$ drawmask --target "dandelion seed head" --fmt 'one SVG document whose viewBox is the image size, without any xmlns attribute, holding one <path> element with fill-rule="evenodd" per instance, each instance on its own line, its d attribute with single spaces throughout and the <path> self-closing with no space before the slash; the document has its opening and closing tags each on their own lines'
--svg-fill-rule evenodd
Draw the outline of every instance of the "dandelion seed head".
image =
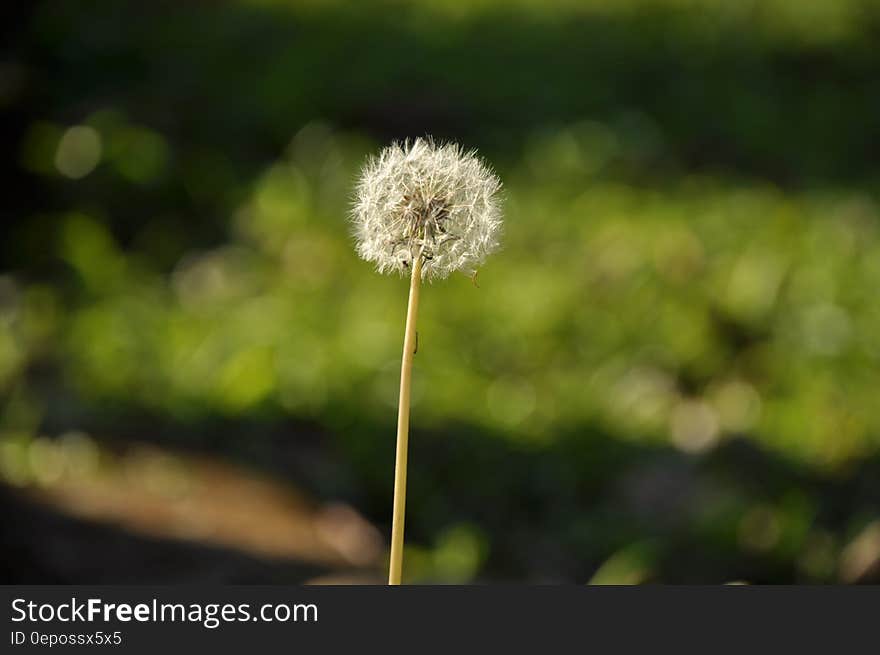
<svg viewBox="0 0 880 655">
<path fill-rule="evenodd" d="M 358 254 L 364 259 L 375 263 L 378 271 L 407 274 L 415 257 L 422 256 L 422 279 L 446 278 L 453 271 L 473 272 L 498 245 L 502 223 L 499 195 L 501 182 L 474 151 L 465 151 L 455 143 L 436 144 L 430 139 L 420 139 L 392 144 L 367 161 L 358 180 L 351 216 Z"/>
</svg>

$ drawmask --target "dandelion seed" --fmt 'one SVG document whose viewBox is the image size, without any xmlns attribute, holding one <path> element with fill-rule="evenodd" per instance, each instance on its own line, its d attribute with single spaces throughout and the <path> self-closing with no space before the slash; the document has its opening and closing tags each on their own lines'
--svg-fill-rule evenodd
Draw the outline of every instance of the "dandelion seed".
<svg viewBox="0 0 880 655">
<path fill-rule="evenodd" d="M 421 278 L 427 280 L 447 277 L 451 272 L 460 270 L 472 275 L 488 254 L 497 249 L 502 223 L 499 199 L 500 181 L 473 151 L 467 152 L 456 144 L 435 144 L 432 140 L 419 138 L 411 142 L 394 143 L 366 163 L 357 186 L 357 194 L 351 215 L 358 254 L 364 259 L 375 263 L 379 272 L 409 273 L 415 258 L 422 257 Z"/>
</svg>

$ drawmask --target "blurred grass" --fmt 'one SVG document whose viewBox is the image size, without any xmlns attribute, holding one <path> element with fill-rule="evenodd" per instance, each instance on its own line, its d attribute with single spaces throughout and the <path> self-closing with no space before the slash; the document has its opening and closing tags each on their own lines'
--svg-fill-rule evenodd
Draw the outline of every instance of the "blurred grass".
<svg viewBox="0 0 880 655">
<path fill-rule="evenodd" d="M 880 240 L 877 203 L 880 89 L 875 82 L 880 4 L 855 0 L 753 3 L 635 0 L 625 3 L 437 2 L 422 5 L 253 2 L 121 5 L 106 3 L 35 4 L 4 63 L 4 104 L 18 133 L 16 155 L 4 173 L 14 192 L 2 213 L 10 225 L 0 286 L 0 388 L 4 392 L 3 432 L 7 441 L 78 428 L 123 435 L 146 417 L 168 435 L 153 437 L 276 467 L 271 432 L 294 416 L 338 462 L 306 478 L 316 494 L 350 498 L 375 521 L 386 522 L 405 282 L 376 275 L 354 256 L 345 220 L 352 178 L 364 157 L 390 138 L 429 132 L 480 147 L 506 181 L 506 245 L 472 283 L 464 276 L 426 289 L 414 382 L 413 579 L 467 580 L 476 577 L 615 581 L 836 580 L 846 546 L 876 519 L 880 366 Z M 291 430 L 292 448 L 311 439 Z"/>
</svg>

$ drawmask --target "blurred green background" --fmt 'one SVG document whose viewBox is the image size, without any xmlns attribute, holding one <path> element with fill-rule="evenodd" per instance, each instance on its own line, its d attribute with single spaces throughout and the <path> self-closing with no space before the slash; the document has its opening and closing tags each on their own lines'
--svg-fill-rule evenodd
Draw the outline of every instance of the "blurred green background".
<svg viewBox="0 0 880 655">
<path fill-rule="evenodd" d="M 0 470 L 2 574 L 6 582 L 241 581 L 381 581 L 390 516 L 396 398 L 407 282 L 378 275 L 355 256 L 346 221 L 353 179 L 365 157 L 392 139 L 429 134 L 478 148 L 505 181 L 505 244 L 473 282 L 463 275 L 425 288 L 415 372 L 405 576 L 409 582 L 859 582 L 880 580 L 880 54 L 880 3 L 867 0 L 588 0 L 435 0 L 419 3 L 256 0 L 140 3 L 101 2 L 21 2 L 5 8 L 0 87 L 4 144 L 0 302 Z"/>
</svg>

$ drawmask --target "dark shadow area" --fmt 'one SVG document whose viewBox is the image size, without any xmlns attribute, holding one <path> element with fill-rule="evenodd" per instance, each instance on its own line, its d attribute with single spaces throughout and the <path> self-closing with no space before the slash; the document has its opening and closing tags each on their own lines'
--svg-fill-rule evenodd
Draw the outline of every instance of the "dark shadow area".
<svg viewBox="0 0 880 655">
<path fill-rule="evenodd" d="M 743 578 L 755 582 L 795 583 L 810 577 L 797 568 L 798 547 L 793 544 L 788 551 L 783 542 L 800 530 L 823 530 L 843 536 L 853 515 L 871 515 L 880 504 L 880 459 L 866 460 L 842 476 L 823 476 L 803 470 L 744 439 L 731 440 L 706 457 L 692 457 L 665 447 L 647 447 L 627 443 L 588 426 L 560 438 L 558 446 L 546 450 L 514 449 L 499 439 L 474 438 L 481 433 L 461 427 L 442 434 L 416 436 L 412 445 L 411 492 L 417 510 L 409 518 L 410 535 L 429 541 L 440 526 L 462 521 L 474 523 L 487 532 L 492 549 L 484 574 L 504 580 L 509 571 L 518 571 L 517 579 L 587 581 L 609 554 L 636 542 L 645 543 L 651 552 L 646 565 L 652 579 L 670 583 L 726 582 Z M 780 525 L 790 520 L 783 515 L 790 511 L 804 526 L 782 526 L 772 545 L 752 544 L 737 518 L 753 506 L 777 507 Z"/>
<path fill-rule="evenodd" d="M 407 543 L 432 547 L 452 525 L 474 530 L 482 549 L 479 581 L 587 582 L 615 552 L 636 553 L 646 582 L 683 583 L 720 583 L 743 579 L 755 583 L 793 583 L 837 580 L 837 565 L 816 572 L 803 559 L 805 533 L 820 533 L 840 542 L 851 539 L 852 517 L 872 517 L 880 503 L 880 457 L 866 459 L 837 474 L 822 475 L 774 455 L 747 438 L 732 438 L 705 456 L 695 457 L 667 447 L 631 443 L 593 424 L 570 429 L 549 447 L 516 445 L 503 435 L 459 423 L 439 432 L 415 430 L 411 440 Z M 314 496 L 341 500 L 357 507 L 387 535 L 393 460 L 393 425 L 359 422 L 340 434 L 312 422 L 259 420 L 209 421 L 182 425 L 133 410 L 117 425 L 106 419 L 112 412 L 94 410 L 97 422 L 76 423 L 78 428 L 115 436 L 109 443 L 148 442 L 222 457 L 292 482 Z M 5 544 L 50 568 L 38 574 L 48 580 L 91 581 L 106 566 L 105 581 L 127 581 L 189 578 L 253 583 L 303 580 L 329 572 L 263 561 L 220 549 L 167 543 L 62 518 L 7 494 L 10 510 L 28 522 L 9 524 Z M 876 582 L 880 568 L 874 564 L 850 582 Z M 127 561 L 157 561 L 155 570 L 126 571 Z M 43 543 L 57 529 L 63 534 Z M 199 567 L 193 571 L 189 563 L 199 558 Z M 44 427 L 63 430 L 60 423 Z"/>
<path fill-rule="evenodd" d="M 108 525 L 66 517 L 26 499 L 4 486 L 0 486 L 0 510 L 6 518 L 0 527 L 0 549 L 3 553 L 0 575 L 3 584 L 298 584 L 327 573 L 329 569 L 310 565 L 256 558 L 234 550 L 208 546 L 203 544 L 138 536 Z"/>
<path fill-rule="evenodd" d="M 246 8 L 230 4 L 70 2 L 34 4 L 17 16 L 7 55 L 9 86 L 4 127 L 12 152 L 20 153 L 34 121 L 74 124 L 104 110 L 97 122 L 129 121 L 155 131 L 165 140 L 167 165 L 135 172 L 138 203 L 131 203 L 132 180 L 105 170 L 74 186 L 64 180 L 38 179 L 20 169 L 20 157 L 7 158 L 2 175 L 11 190 L 2 209 L 4 222 L 17 224 L 16 238 L 5 245 L 2 259 L 15 268 L 38 271 L 41 262 L 40 245 L 52 228 L 51 220 L 33 221 L 28 213 L 43 214 L 78 203 L 106 217 L 123 243 L 135 242 L 145 221 L 153 221 L 152 254 L 157 262 L 172 262 L 188 245 L 214 243 L 223 238 L 228 215 L 257 171 L 277 157 L 302 124 L 318 119 L 383 140 L 432 133 L 439 137 L 453 136 L 483 149 L 499 163 L 518 156 L 533 133 L 586 119 L 603 122 L 637 147 L 610 169 L 612 173 L 649 182 L 696 171 L 765 178 L 785 186 L 876 184 L 880 134 L 876 41 L 880 35 L 880 10 L 866 2 L 857 33 L 829 43 L 797 36 L 770 38 L 774 27 L 757 12 L 702 12 L 647 6 L 630 13 L 488 11 L 463 19 L 412 12 L 396 4 L 315 8 Z M 136 139 L 128 144 L 132 155 L 157 153 Z M 180 221 L 188 226 L 184 234 L 172 228 Z"/>
</svg>

